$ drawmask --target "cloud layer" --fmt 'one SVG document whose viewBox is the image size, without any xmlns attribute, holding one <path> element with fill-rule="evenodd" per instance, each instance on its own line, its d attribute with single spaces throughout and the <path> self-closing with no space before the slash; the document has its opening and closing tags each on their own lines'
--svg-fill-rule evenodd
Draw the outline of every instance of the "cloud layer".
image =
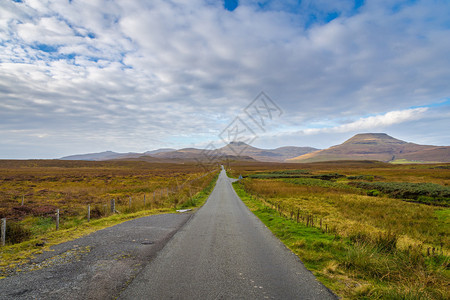
<svg viewBox="0 0 450 300">
<path fill-rule="evenodd" d="M 111 1 L 56 1 L 34 0 L 14 1 L 0 0 L 0 136 L 2 143 L 0 158 L 39 157 L 56 157 L 76 153 L 108 150 L 123 151 L 143 151 L 160 147 L 179 147 L 204 144 L 216 137 L 262 89 L 267 92 L 285 112 L 268 133 L 260 134 L 259 145 L 269 147 L 281 146 L 287 142 L 293 145 L 331 146 L 317 143 L 318 135 L 333 134 L 336 140 L 357 130 L 401 132 L 402 138 L 419 143 L 450 144 L 448 129 L 448 102 L 439 109 L 432 108 L 436 103 L 445 102 L 450 96 L 450 41 L 449 4 L 445 1 L 300 1 L 241 1 L 233 11 L 226 10 L 222 2 L 204 0 Z M 426 130 L 412 130 L 411 123 L 430 127 Z"/>
</svg>

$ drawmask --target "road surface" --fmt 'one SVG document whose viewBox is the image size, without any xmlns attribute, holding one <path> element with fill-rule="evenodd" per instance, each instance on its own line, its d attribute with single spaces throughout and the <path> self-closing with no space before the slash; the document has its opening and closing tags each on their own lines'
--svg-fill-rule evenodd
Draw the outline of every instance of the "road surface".
<svg viewBox="0 0 450 300">
<path fill-rule="evenodd" d="M 0 280 L 0 299 L 116 299 L 133 279 L 157 254 L 177 231 L 193 215 L 189 214 L 165 214 L 150 216 L 128 221 L 96 232 L 84 237 L 51 247 L 52 251 L 47 251 L 37 257 L 30 263 L 20 267 L 21 271 Z"/>
<path fill-rule="evenodd" d="M 312 273 L 307 270 L 295 255 L 284 246 L 247 208 L 236 194 L 231 185 L 232 179 L 228 178 L 222 169 L 214 190 L 206 203 L 190 220 L 187 224 L 178 231 L 153 261 L 147 265 L 121 294 L 119 299 L 336 299 L 336 296 L 316 280 Z"/>
</svg>

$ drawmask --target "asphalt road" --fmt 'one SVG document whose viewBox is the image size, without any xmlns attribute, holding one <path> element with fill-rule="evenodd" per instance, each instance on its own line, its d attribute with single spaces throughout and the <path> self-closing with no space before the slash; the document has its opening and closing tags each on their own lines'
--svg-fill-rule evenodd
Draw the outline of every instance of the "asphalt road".
<svg viewBox="0 0 450 300">
<path fill-rule="evenodd" d="M 152 261 L 144 268 L 121 294 L 119 299 L 336 299 L 336 296 L 316 280 L 312 273 L 307 270 L 296 256 L 281 243 L 247 208 L 235 193 L 231 185 L 232 180 L 227 177 L 225 171 L 222 170 L 214 190 L 206 203 L 174 236 Z"/>
<path fill-rule="evenodd" d="M 82 238 L 52 247 L 52 251 L 47 251 L 37 257 L 30 263 L 21 267 L 22 271 L 0 280 L 0 299 L 116 299 L 120 293 L 147 264 L 151 261 L 178 229 L 188 221 L 192 214 L 165 214 L 145 217 L 128 221 L 112 227 L 101 230 Z"/>
</svg>

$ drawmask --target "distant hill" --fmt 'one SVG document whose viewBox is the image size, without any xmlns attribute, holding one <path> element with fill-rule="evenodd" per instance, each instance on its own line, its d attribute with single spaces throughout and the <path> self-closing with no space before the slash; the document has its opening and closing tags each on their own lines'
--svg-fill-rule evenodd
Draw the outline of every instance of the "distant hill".
<svg viewBox="0 0 450 300">
<path fill-rule="evenodd" d="M 440 146 L 420 145 L 403 141 L 392 137 L 384 133 L 365 133 L 363 134 L 358 134 L 341 144 L 325 149 L 306 154 L 287 160 L 287 162 L 300 162 L 304 163 L 313 162 L 343 160 L 375 160 L 387 162 L 403 159 L 409 161 L 438 162 L 450 162 L 450 146 Z"/>
<path fill-rule="evenodd" d="M 162 148 L 160 149 L 149 151 L 144 152 L 144 155 L 151 155 L 159 153 L 167 152 L 176 151 L 176 149 L 170 148 Z"/>
<path fill-rule="evenodd" d="M 98 153 L 81 154 L 68 156 L 60 158 L 62 160 L 78 160 L 95 161 L 108 160 L 117 158 L 121 156 L 121 155 L 122 154 L 111 151 L 107 151 Z"/>
<path fill-rule="evenodd" d="M 304 163 L 313 162 L 347 160 L 373 160 L 385 162 L 400 160 L 404 161 L 433 162 L 450 162 L 450 146 L 440 146 L 420 145 L 403 141 L 392 137 L 384 133 L 366 133 L 358 134 L 341 144 L 322 150 L 310 147 L 295 147 L 291 146 L 272 149 L 262 149 L 254 147 L 242 142 L 233 142 L 217 150 L 209 150 L 193 148 L 176 149 L 165 148 L 139 153 L 118 153 L 110 151 L 97 153 L 73 155 L 60 158 L 64 160 L 80 160 L 93 161 L 116 160 L 143 160 L 151 162 L 173 162 L 212 161 L 218 157 L 222 159 L 246 161 L 279 162 L 299 162 Z"/>
<path fill-rule="evenodd" d="M 140 153 L 118 153 L 109 151 L 98 153 L 84 154 L 68 156 L 61 158 L 63 160 L 87 160 L 92 161 L 115 160 L 134 160 L 157 161 L 165 162 L 172 161 L 182 162 L 183 161 L 204 161 L 211 160 L 214 156 L 219 156 L 223 159 L 251 161 L 255 160 L 267 162 L 283 162 L 284 160 L 317 150 L 316 148 L 306 147 L 283 147 L 275 149 L 260 149 L 241 142 L 233 142 L 228 145 L 217 150 L 208 150 L 192 148 L 185 148 L 177 150 L 176 149 L 166 148 Z"/>
<path fill-rule="evenodd" d="M 222 153 L 229 155 L 233 155 L 248 156 L 256 160 L 266 162 L 282 162 L 287 159 L 292 158 L 308 153 L 318 150 L 318 149 L 310 147 L 293 147 L 295 146 L 282 147 L 274 149 L 262 149 L 254 147 L 242 142 L 231 142 L 230 144 L 223 147 L 219 149 Z"/>
<path fill-rule="evenodd" d="M 118 159 L 134 158 L 138 158 L 145 155 L 149 155 L 164 152 L 170 151 L 174 151 L 176 149 L 166 148 L 162 148 L 164 149 L 159 149 L 151 151 L 148 151 L 144 153 L 135 153 L 131 152 L 127 153 L 119 153 L 111 151 L 100 152 L 98 153 L 81 154 L 68 156 L 60 158 L 62 160 L 77 160 L 96 161 L 100 161 Z"/>
</svg>

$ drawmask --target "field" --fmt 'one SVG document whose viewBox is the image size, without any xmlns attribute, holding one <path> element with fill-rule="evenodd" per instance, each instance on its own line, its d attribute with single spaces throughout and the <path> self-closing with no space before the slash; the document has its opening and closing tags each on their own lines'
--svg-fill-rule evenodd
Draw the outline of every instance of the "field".
<svg viewBox="0 0 450 300">
<path fill-rule="evenodd" d="M 129 204 L 130 196 L 133 204 L 143 202 L 144 194 L 150 207 L 162 207 L 173 206 L 184 201 L 183 196 L 177 193 L 176 197 L 167 197 L 174 194 L 175 189 L 179 189 L 187 183 L 191 189 L 195 188 L 194 181 L 206 173 L 200 166 L 181 164 L 152 164 L 144 162 L 98 162 L 56 161 L 0 161 L 0 217 L 19 220 L 31 215 L 40 216 L 55 212 L 56 207 L 60 209 L 62 215 L 75 215 L 85 210 L 88 203 L 93 208 L 102 208 L 105 204 L 109 204 L 111 199 L 115 199 L 118 206 Z M 187 189 L 191 194 L 196 191 Z M 174 201 L 168 204 L 168 200 Z"/>
<path fill-rule="evenodd" d="M 134 217 L 165 212 L 175 212 L 175 209 L 192 208 L 202 204 L 206 199 L 207 194 L 213 187 L 213 178 L 217 175 L 218 167 L 211 172 L 207 172 L 200 166 L 189 164 L 152 163 L 135 161 L 117 161 L 103 162 L 40 160 L 16 161 L 0 160 L 0 218 L 6 218 L 6 247 L 0 247 L 0 270 L 9 264 L 18 264 L 20 259 L 28 258 L 30 254 L 41 252 L 45 247 L 74 237 L 74 230 L 81 234 L 115 224 Z M 56 209 L 60 212 L 59 230 L 56 234 Z M 90 208 L 90 223 L 87 219 L 88 204 Z M 112 212 L 112 202 L 114 198 L 115 212 Z"/>
<path fill-rule="evenodd" d="M 230 164 L 229 174 L 235 177 L 241 175 L 245 178 L 235 185 L 235 189 L 248 206 L 286 245 L 298 255 L 305 264 L 319 279 L 342 297 L 352 299 L 449 299 L 449 255 L 450 211 L 449 207 L 450 193 L 450 164 L 414 165 L 395 165 L 368 161 L 303 164 Z"/>
</svg>

